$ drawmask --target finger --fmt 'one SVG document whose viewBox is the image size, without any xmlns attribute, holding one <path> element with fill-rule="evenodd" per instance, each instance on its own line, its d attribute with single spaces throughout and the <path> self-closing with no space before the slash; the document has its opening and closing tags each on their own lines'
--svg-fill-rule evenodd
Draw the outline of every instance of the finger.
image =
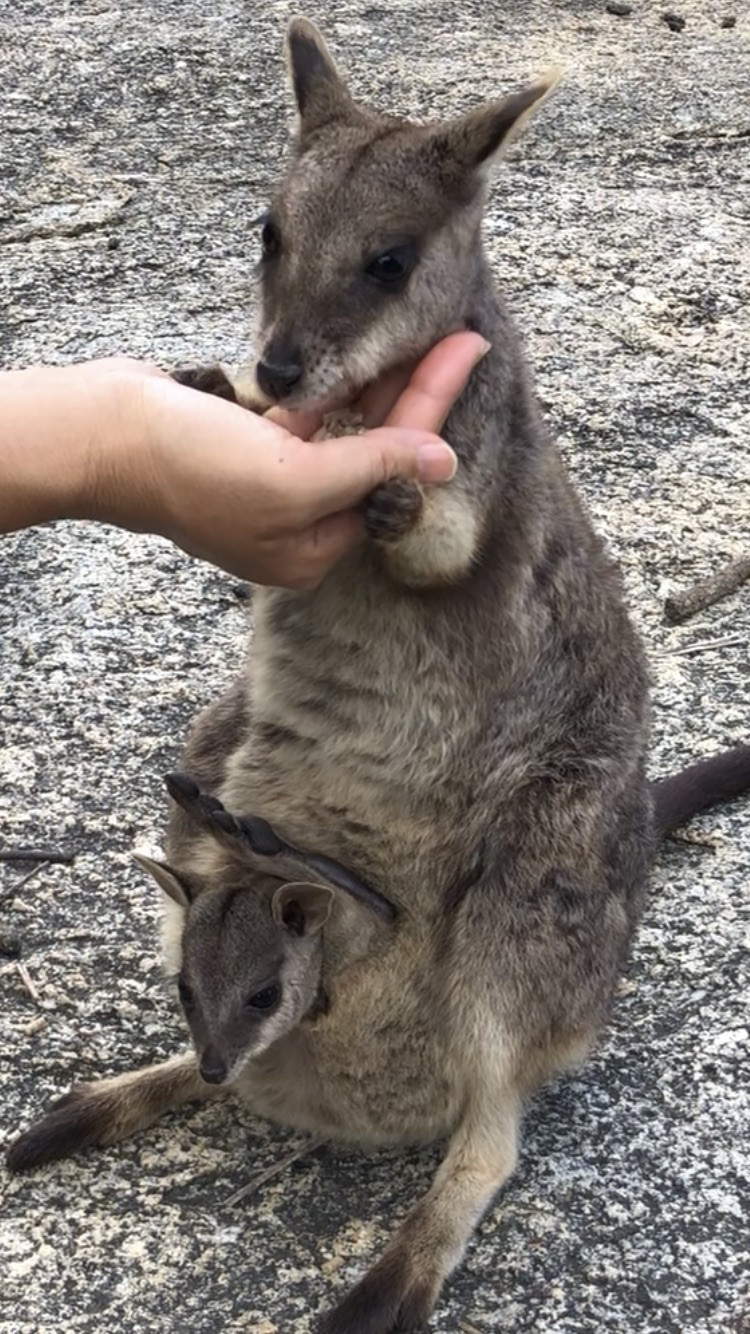
<svg viewBox="0 0 750 1334">
<path fill-rule="evenodd" d="M 464 389 L 473 369 L 489 350 L 490 346 L 481 335 L 469 332 L 461 332 L 449 336 L 436 345 L 418 365 L 407 386 L 383 423 L 389 427 L 403 427 L 439 432 L 455 401 Z"/>
<path fill-rule="evenodd" d="M 280 407 L 273 407 L 264 414 L 264 420 L 270 421 L 302 440 L 309 440 L 322 424 L 324 414 L 320 409 L 316 408 L 303 409 L 295 411 L 286 410 Z"/>
<path fill-rule="evenodd" d="M 388 415 L 394 407 L 413 376 L 418 363 L 412 361 L 395 367 L 364 388 L 359 397 L 351 404 L 351 410 L 362 416 L 364 426 L 369 429 L 383 425 Z M 325 414 L 316 408 L 290 411 L 277 406 L 267 411 L 264 416 L 299 438 L 309 440 L 322 424 Z"/>
<path fill-rule="evenodd" d="M 353 406 L 362 416 L 366 427 L 376 427 L 384 424 L 436 431 L 440 430 L 455 400 L 463 390 L 473 368 L 489 350 L 489 345 L 481 335 L 468 331 L 462 331 L 448 336 L 432 349 L 419 364 L 402 365 L 394 368 L 365 389 Z M 273 408 L 264 416 L 303 440 L 309 439 L 321 426 L 324 414 L 319 409 L 309 409 L 292 412 L 279 408 Z"/>
<path fill-rule="evenodd" d="M 381 426 L 384 422 L 408 384 L 415 370 L 416 362 L 411 362 L 393 369 L 365 388 L 353 407 L 362 415 L 365 426 L 369 428 Z"/>
<path fill-rule="evenodd" d="M 114 374 L 140 374 L 149 377 L 167 378 L 169 374 L 154 363 L 149 361 L 143 361 L 123 355 L 97 359 L 88 363 L 79 363 L 83 372 L 91 370 Z"/>
<path fill-rule="evenodd" d="M 359 511 L 349 510 L 330 515 L 316 522 L 299 536 L 297 553 L 300 573 L 295 587 L 310 588 L 316 587 L 339 559 L 364 540 L 364 517 Z"/>
<path fill-rule="evenodd" d="M 436 436 L 428 432 L 383 427 L 358 436 L 326 440 L 313 445 L 300 442 L 294 456 L 295 473 L 298 477 L 308 470 L 315 480 L 315 487 L 302 517 L 312 521 L 355 506 L 378 484 L 397 475 L 429 483 L 448 481 L 456 471 L 456 458 L 450 447 Z"/>
</svg>

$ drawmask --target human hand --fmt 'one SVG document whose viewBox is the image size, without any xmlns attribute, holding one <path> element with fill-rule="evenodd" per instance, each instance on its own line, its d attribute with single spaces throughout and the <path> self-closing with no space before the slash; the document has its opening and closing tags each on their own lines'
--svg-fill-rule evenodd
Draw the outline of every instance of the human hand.
<svg viewBox="0 0 750 1334">
<path fill-rule="evenodd" d="M 149 448 L 149 466 L 140 465 L 142 475 L 152 479 L 148 492 L 139 494 L 139 511 L 129 523 L 168 536 L 184 549 L 252 582 L 300 588 L 315 587 L 334 563 L 363 535 L 363 516 L 356 507 L 374 487 L 391 477 L 404 475 L 430 484 L 448 480 L 456 467 L 453 453 L 436 435 L 487 345 L 479 335 L 466 332 L 446 337 L 411 373 L 395 372 L 367 390 L 359 405 L 366 422 L 376 427 L 362 435 L 310 443 L 307 438 L 320 426 L 320 413 L 285 413 L 276 409 L 261 418 L 227 402 L 188 390 L 163 377 L 141 380 L 142 411 Z"/>
<path fill-rule="evenodd" d="M 367 390 L 358 406 L 373 429 L 360 436 L 315 442 L 304 439 L 320 427 L 320 414 L 285 414 L 275 410 L 262 418 L 232 403 L 184 388 L 155 367 L 125 359 L 110 359 L 64 367 L 42 367 L 0 375 L 0 532 L 59 518 L 91 518 L 166 536 L 190 552 L 250 581 L 299 588 L 315 587 L 335 561 L 363 535 L 363 518 L 357 506 L 380 482 L 398 475 L 434 484 L 449 479 L 456 465 L 452 452 L 436 434 L 487 345 L 476 333 L 453 334 L 435 347 L 413 372 L 395 372 Z"/>
</svg>

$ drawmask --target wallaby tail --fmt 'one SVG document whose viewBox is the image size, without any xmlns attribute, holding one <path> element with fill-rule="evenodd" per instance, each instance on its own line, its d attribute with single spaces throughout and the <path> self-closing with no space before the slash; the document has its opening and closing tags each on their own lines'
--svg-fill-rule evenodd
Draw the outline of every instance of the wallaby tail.
<svg viewBox="0 0 750 1334">
<path fill-rule="evenodd" d="M 660 838 L 684 823 L 701 811 L 728 800 L 750 789 L 750 744 L 744 744 L 696 763 L 675 775 L 653 783 L 655 831 Z"/>
</svg>

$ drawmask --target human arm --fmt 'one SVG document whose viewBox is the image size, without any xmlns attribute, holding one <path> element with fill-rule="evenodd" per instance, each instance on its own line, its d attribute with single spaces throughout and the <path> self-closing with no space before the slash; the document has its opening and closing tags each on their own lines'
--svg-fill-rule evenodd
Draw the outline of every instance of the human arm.
<svg viewBox="0 0 750 1334">
<path fill-rule="evenodd" d="M 0 375 L 0 532 L 60 518 L 89 518 L 166 536 L 188 551 L 247 579 L 296 587 L 313 586 L 362 533 L 362 517 L 357 508 L 364 496 L 388 476 L 403 475 L 434 483 L 451 477 L 454 456 L 435 435 L 485 347 L 479 336 L 465 332 L 446 339 L 428 354 L 405 387 L 397 375 L 367 393 L 367 421 L 386 421 L 384 426 L 353 438 L 308 443 L 299 433 L 312 434 L 320 423 L 312 414 L 256 416 L 226 401 L 192 392 L 149 365 L 118 359 L 58 368 L 39 368 Z"/>
</svg>

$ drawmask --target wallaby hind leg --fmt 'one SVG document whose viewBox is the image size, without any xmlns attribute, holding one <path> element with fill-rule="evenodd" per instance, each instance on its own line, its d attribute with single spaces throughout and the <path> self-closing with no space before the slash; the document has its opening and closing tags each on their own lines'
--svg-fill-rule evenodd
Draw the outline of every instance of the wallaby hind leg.
<svg viewBox="0 0 750 1334">
<path fill-rule="evenodd" d="M 430 1191 L 413 1209 L 379 1260 L 341 1304 L 323 1318 L 318 1334 L 392 1334 L 421 1329 L 429 1319 L 445 1279 L 458 1264 L 477 1223 L 516 1165 L 520 1105 L 513 1094 L 497 1105 L 470 1113 L 456 1132 Z"/>
<path fill-rule="evenodd" d="M 44 1117 L 33 1125 L 12 1143 L 7 1153 L 7 1164 L 11 1172 L 23 1172 L 63 1158 L 85 1147 L 110 1144 L 148 1126 L 166 1111 L 192 1101 L 204 1100 L 217 1095 L 219 1091 L 202 1080 L 193 1054 L 189 1052 L 165 1062 L 98 1082 L 77 1085 L 65 1096 L 53 1105 Z"/>
</svg>

